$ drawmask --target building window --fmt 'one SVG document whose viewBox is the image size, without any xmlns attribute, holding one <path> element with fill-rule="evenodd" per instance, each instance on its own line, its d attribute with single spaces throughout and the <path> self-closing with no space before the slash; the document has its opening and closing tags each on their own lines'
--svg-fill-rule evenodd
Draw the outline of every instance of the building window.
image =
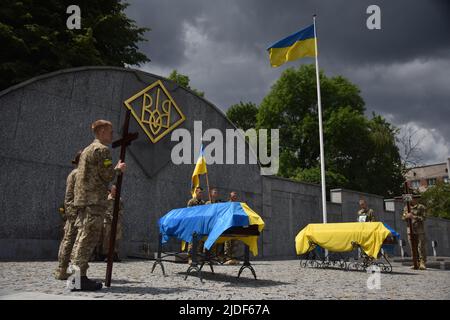
<svg viewBox="0 0 450 320">
<path fill-rule="evenodd" d="M 420 181 L 418 180 L 413 180 L 415 181 L 411 181 L 411 188 L 414 189 L 418 189 L 420 186 Z"/>
<path fill-rule="evenodd" d="M 434 186 L 436 183 L 436 178 L 429 178 L 431 179 L 427 179 L 427 185 L 430 186 Z"/>
</svg>

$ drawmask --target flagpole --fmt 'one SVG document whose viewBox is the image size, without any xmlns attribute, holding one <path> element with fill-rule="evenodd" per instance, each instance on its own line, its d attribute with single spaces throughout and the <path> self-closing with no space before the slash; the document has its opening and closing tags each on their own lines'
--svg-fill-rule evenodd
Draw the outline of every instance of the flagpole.
<svg viewBox="0 0 450 320">
<path fill-rule="evenodd" d="M 323 132 L 322 117 L 321 95 L 320 90 L 319 68 L 318 59 L 317 37 L 316 28 L 316 16 L 314 13 L 313 18 L 314 28 L 315 50 L 316 77 L 317 85 L 317 96 L 318 106 L 319 128 L 320 150 L 321 181 L 322 199 L 322 203 L 323 223 L 327 223 L 326 193 L 325 171 L 324 152 Z"/>
<path fill-rule="evenodd" d="M 210 204 L 211 202 L 211 197 L 210 190 L 209 186 L 208 173 L 205 173 L 206 177 L 206 181 L 208 193 Z"/>
<path fill-rule="evenodd" d="M 208 174 L 206 171 L 205 176 L 206 174 L 206 180 L 208 196 L 209 201 L 211 202 L 211 198 L 209 184 Z M 201 147 L 203 151 L 203 135 L 201 138 Z M 202 157 L 203 155 L 205 162 L 205 166 L 206 164 L 206 159 L 203 154 Z"/>
</svg>

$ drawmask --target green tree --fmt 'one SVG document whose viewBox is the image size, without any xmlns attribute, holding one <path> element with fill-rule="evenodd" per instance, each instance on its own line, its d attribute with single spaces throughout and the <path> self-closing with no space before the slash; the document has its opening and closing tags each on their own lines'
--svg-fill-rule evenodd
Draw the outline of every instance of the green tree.
<svg viewBox="0 0 450 320">
<path fill-rule="evenodd" d="M 235 124 L 235 126 L 245 131 L 251 128 L 256 128 L 256 120 L 258 112 L 258 108 L 255 103 L 249 102 L 245 103 L 241 101 L 239 104 L 234 104 L 227 110 L 226 114 L 229 120 Z"/>
<path fill-rule="evenodd" d="M 450 219 L 450 184 L 439 182 L 434 186 L 429 188 L 422 194 L 421 201 L 427 208 L 428 214 L 432 216 L 441 218 Z"/>
<path fill-rule="evenodd" d="M 374 115 L 369 120 L 364 114 L 364 102 L 357 87 L 341 76 L 328 78 L 321 71 L 320 78 L 322 93 L 326 168 L 330 181 L 327 186 L 347 188 L 389 196 L 395 195 L 401 192 L 400 186 L 403 180 L 399 152 L 395 142 L 396 130 L 380 116 Z M 296 69 L 287 69 L 273 86 L 260 105 L 257 120 L 257 128 L 280 128 L 280 175 L 310 182 L 320 183 L 318 120 L 315 75 L 314 65 L 304 65 Z"/>
<path fill-rule="evenodd" d="M 69 30 L 65 24 L 69 16 L 66 12 L 67 8 L 74 1 L 64 0 L 52 0 L 36 2 L 31 0 L 14 1 L 10 0 L 5 0 L 0 7 L 0 42 L 2 46 L 0 53 L 0 89 L 4 89 L 12 85 L 38 75 L 61 69 L 80 66 L 101 65 L 117 66 L 122 67 L 126 65 L 138 65 L 149 60 L 146 55 L 138 51 L 137 43 L 145 40 L 142 35 L 149 29 L 137 27 L 134 21 L 128 18 L 124 12 L 127 4 L 117 0 L 107 0 L 93 1 L 83 0 L 77 2 L 81 12 L 81 29 Z"/>
<path fill-rule="evenodd" d="M 296 69 L 291 68 L 286 70 L 272 87 L 270 92 L 263 100 L 260 106 L 257 118 L 257 126 L 263 128 L 280 128 L 280 154 L 281 175 L 288 176 L 295 174 L 290 168 L 310 168 L 316 166 L 319 152 L 316 82 L 314 65 L 303 65 Z M 342 77 L 328 78 L 321 72 L 320 77 L 324 118 L 328 118 L 328 114 L 336 109 L 348 106 L 362 114 L 364 110 L 364 103 L 359 94 L 359 89 Z"/>
<path fill-rule="evenodd" d="M 196 94 L 201 97 L 204 97 L 204 92 L 198 90 L 190 87 L 190 78 L 186 75 L 177 72 L 177 70 L 173 70 L 168 77 L 168 79 L 173 81 L 179 85 L 194 92 Z"/>
<path fill-rule="evenodd" d="M 355 110 L 345 107 L 332 112 L 325 123 L 326 151 L 326 164 L 329 169 L 345 177 L 348 181 L 343 187 L 351 189 L 389 196 L 394 196 L 401 192 L 400 186 L 404 180 L 402 173 L 402 164 L 398 149 L 395 142 L 395 136 L 397 129 L 393 127 L 380 116 L 374 114 L 370 120 Z"/>
<path fill-rule="evenodd" d="M 388 123 L 382 116 L 373 114 L 373 116 L 369 123 L 370 139 L 369 143 L 370 147 L 366 161 L 366 175 L 371 178 L 366 181 L 367 185 L 363 185 L 361 190 L 368 190 L 373 193 L 386 196 L 395 196 L 403 192 L 402 186 L 404 181 L 403 168 L 403 164 L 398 147 L 396 143 L 396 137 L 399 133 L 399 129 Z"/>
<path fill-rule="evenodd" d="M 320 167 L 314 167 L 307 169 L 298 169 L 296 174 L 293 178 L 299 181 L 320 184 L 321 182 L 321 176 Z M 339 188 L 343 186 L 348 184 L 348 180 L 343 175 L 333 172 L 327 169 L 325 173 L 326 184 L 328 189 Z"/>
</svg>

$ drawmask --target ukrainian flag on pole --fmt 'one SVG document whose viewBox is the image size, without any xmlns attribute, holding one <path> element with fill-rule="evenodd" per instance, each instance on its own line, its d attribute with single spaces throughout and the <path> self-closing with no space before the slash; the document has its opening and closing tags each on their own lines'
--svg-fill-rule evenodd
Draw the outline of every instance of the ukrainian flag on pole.
<svg viewBox="0 0 450 320">
<path fill-rule="evenodd" d="M 270 62 L 272 67 L 278 67 L 288 61 L 293 61 L 300 58 L 305 57 L 316 57 L 315 43 L 315 39 L 314 24 L 309 26 L 277 42 L 267 49 L 270 55 Z"/>
<path fill-rule="evenodd" d="M 199 175 L 206 174 L 207 174 L 206 160 L 204 156 L 203 145 L 202 143 L 201 147 L 200 154 L 197 160 L 197 161 L 192 177 L 191 192 L 194 197 L 195 193 L 195 189 L 200 186 Z"/>
<path fill-rule="evenodd" d="M 316 14 L 313 14 L 313 24 L 277 42 L 267 49 L 270 55 L 270 63 L 272 67 L 276 67 L 280 66 L 288 61 L 292 61 L 304 57 L 315 57 L 316 71 L 317 97 L 319 128 L 320 162 L 321 170 L 322 207 L 323 219 L 323 223 L 327 223 L 326 187 L 325 174 L 324 146 L 323 135 L 322 112 L 320 88 L 320 82 L 317 43 Z M 326 250 L 326 257 L 328 254 Z"/>
</svg>

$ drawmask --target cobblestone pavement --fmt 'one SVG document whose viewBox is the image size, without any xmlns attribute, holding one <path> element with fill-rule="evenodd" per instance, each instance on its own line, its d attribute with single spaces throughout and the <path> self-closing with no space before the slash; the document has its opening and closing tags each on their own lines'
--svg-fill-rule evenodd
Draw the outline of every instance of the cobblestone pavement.
<svg viewBox="0 0 450 320">
<path fill-rule="evenodd" d="M 51 299 L 56 295 L 61 298 L 112 299 L 287 299 L 450 299 L 450 271 L 429 269 L 425 271 L 412 270 L 398 263 L 394 263 L 394 272 L 390 274 L 381 274 L 381 288 L 371 290 L 366 287 L 369 274 L 363 272 L 326 269 L 300 268 L 298 260 L 270 261 L 257 261 L 253 263 L 259 280 L 254 280 L 249 270 L 244 270 L 240 280 L 236 278 L 240 266 L 215 266 L 216 273 L 212 274 L 205 265 L 204 283 L 201 283 L 198 277 L 190 276 L 185 282 L 184 277 L 187 264 L 164 263 L 167 276 L 162 275 L 161 269 L 157 267 L 154 273 L 150 273 L 153 261 L 128 260 L 114 265 L 112 286 L 97 292 L 70 292 L 65 288 L 66 282 L 55 280 L 52 275 L 53 271 L 57 266 L 57 262 L 0 262 L 0 299 L 44 297 Z M 106 263 L 92 263 L 87 276 L 94 279 L 104 279 Z"/>
</svg>

